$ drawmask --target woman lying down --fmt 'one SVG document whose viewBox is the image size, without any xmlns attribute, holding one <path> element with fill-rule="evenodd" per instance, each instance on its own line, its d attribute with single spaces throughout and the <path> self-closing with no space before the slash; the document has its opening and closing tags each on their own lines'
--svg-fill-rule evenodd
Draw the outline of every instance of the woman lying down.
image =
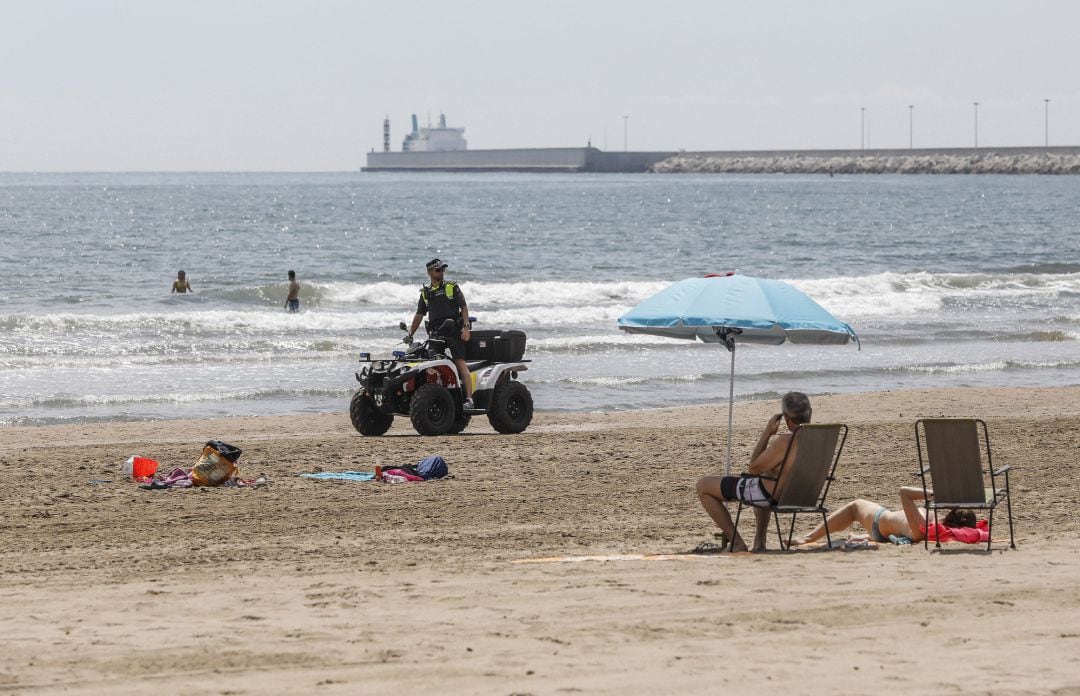
<svg viewBox="0 0 1080 696">
<path fill-rule="evenodd" d="M 904 487 L 899 490 L 903 510 L 891 511 L 881 504 L 865 499 L 851 501 L 830 515 L 827 520 L 829 534 L 844 530 L 857 522 L 869 533 L 871 540 L 879 543 L 890 542 L 904 544 L 922 541 L 925 537 L 927 525 L 924 510 L 918 507 L 917 502 L 925 499 L 923 489 L 915 487 Z M 973 511 L 953 508 L 940 522 L 947 528 L 976 528 L 976 519 Z M 792 539 L 791 546 L 813 543 L 826 535 L 826 524 L 819 524 L 809 535 Z"/>
</svg>

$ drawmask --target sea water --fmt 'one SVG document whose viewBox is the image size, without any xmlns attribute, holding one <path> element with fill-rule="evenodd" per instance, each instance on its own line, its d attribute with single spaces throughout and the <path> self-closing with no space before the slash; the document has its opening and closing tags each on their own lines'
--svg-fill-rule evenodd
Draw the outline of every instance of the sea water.
<svg viewBox="0 0 1080 696">
<path fill-rule="evenodd" d="M 449 262 L 447 277 L 461 284 L 478 328 L 517 328 L 529 334 L 526 381 L 540 410 L 591 411 L 723 402 L 728 392 L 729 356 L 716 345 L 623 334 L 615 320 L 638 302 L 679 279 L 729 271 L 789 281 L 857 330 L 863 346 L 740 346 L 734 387 L 738 398 L 769 398 L 795 388 L 812 394 L 954 386 L 1080 384 L 1080 178 L 1000 176 L 859 176 L 416 174 L 0 174 L 0 424 L 320 412 L 346 412 L 360 351 L 386 355 L 400 345 L 399 321 L 410 321 L 432 256 Z M 284 312 L 288 269 L 294 269 L 302 286 L 300 314 Z M 184 268 L 195 292 L 182 297 L 169 292 L 177 270 Z"/>
</svg>

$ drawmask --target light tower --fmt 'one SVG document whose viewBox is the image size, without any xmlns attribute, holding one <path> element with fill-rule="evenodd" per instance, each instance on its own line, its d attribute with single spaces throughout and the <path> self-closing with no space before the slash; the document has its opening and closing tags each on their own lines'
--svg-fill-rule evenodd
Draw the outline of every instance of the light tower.
<svg viewBox="0 0 1080 696">
<path fill-rule="evenodd" d="M 383 144 L 384 152 L 390 152 L 390 121 L 388 115 L 384 118 L 383 129 Z"/>
<path fill-rule="evenodd" d="M 1044 147 L 1049 147 L 1049 139 L 1048 135 L 1049 131 L 1048 122 L 1048 110 L 1050 99 L 1046 98 L 1048 99 L 1044 99 Z"/>
<path fill-rule="evenodd" d="M 909 149 L 913 149 L 913 113 L 914 105 L 908 105 L 909 113 Z"/>
</svg>

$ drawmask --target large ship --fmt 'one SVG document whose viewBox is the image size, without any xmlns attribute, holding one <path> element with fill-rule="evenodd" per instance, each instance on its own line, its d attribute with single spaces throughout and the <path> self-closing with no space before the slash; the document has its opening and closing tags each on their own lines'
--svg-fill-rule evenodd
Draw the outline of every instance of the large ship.
<svg viewBox="0 0 1080 696">
<path fill-rule="evenodd" d="M 440 113 L 438 126 L 433 128 L 430 124 L 426 127 L 418 128 L 417 114 L 412 114 L 412 132 L 406 135 L 402 145 L 402 152 L 432 152 L 463 151 L 467 149 L 467 142 L 464 136 L 465 128 L 453 128 L 447 127 L 445 114 Z"/>
<path fill-rule="evenodd" d="M 448 127 L 445 114 L 440 113 L 437 126 L 419 127 L 416 114 L 411 117 L 412 131 L 405 136 L 400 153 L 391 151 L 390 121 L 388 117 L 383 122 L 383 152 L 369 152 L 363 171 L 432 171 L 473 172 L 496 171 L 537 172 L 646 172 L 654 164 L 675 154 L 674 152 L 604 152 L 589 145 L 585 147 L 468 150 L 463 127 Z"/>
</svg>

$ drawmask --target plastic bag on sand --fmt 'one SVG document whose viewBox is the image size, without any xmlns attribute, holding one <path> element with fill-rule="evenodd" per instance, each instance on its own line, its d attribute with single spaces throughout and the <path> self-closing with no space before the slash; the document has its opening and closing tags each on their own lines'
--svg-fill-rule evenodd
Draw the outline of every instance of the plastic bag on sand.
<svg viewBox="0 0 1080 696">
<path fill-rule="evenodd" d="M 197 463 L 190 473 L 193 486 L 217 486 L 222 484 L 236 476 L 238 469 L 235 463 L 241 453 L 240 449 L 217 440 L 212 440 L 207 442 Z"/>
</svg>

